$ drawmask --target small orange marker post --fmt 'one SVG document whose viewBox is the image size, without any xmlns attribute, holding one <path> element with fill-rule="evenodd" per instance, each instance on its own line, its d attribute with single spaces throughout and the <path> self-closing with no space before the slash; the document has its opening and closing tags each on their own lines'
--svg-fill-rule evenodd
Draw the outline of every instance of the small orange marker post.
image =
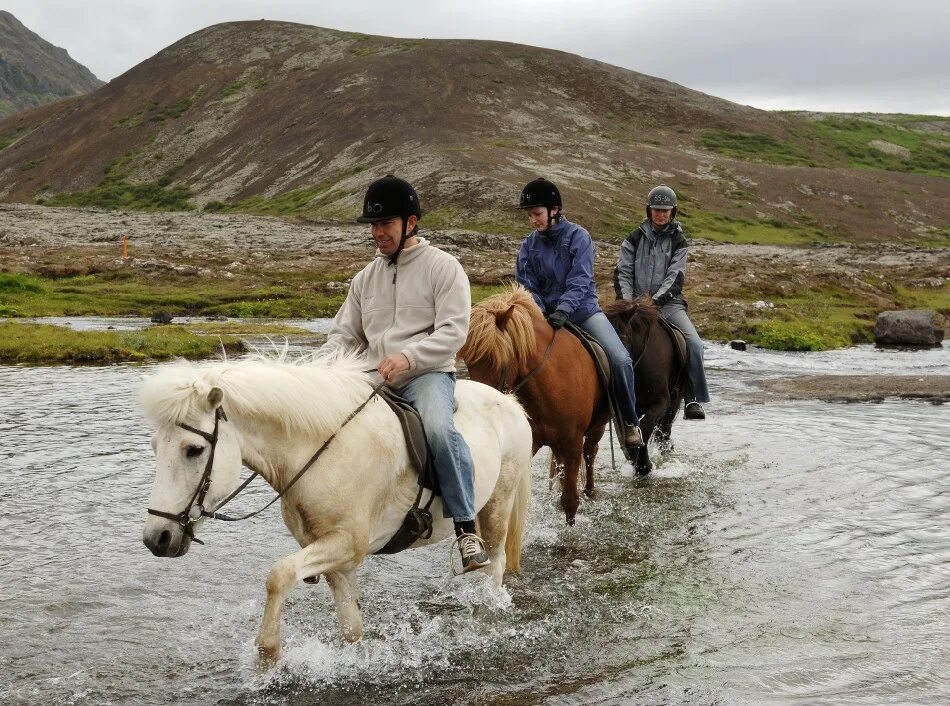
<svg viewBox="0 0 950 706">
<path fill-rule="evenodd" d="M 128 234 L 123 235 L 122 242 L 122 258 L 128 258 L 127 252 L 127 248 Z"/>
</svg>

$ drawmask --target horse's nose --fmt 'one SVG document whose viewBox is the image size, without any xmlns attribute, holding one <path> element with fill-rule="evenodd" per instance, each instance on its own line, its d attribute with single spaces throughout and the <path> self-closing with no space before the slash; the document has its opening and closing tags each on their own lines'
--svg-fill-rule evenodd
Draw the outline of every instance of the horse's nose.
<svg viewBox="0 0 950 706">
<path fill-rule="evenodd" d="M 159 532 L 146 532 L 143 537 L 143 542 L 150 551 L 156 556 L 171 556 L 169 550 L 172 540 L 172 534 L 168 529 L 164 529 Z"/>
</svg>

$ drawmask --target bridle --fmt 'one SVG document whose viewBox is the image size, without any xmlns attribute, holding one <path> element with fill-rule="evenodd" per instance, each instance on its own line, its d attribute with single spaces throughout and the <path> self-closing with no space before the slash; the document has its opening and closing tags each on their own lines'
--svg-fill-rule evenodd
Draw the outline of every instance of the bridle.
<svg viewBox="0 0 950 706">
<path fill-rule="evenodd" d="M 515 394 L 532 377 L 541 369 L 548 359 L 552 350 L 559 329 L 555 329 L 552 337 L 544 353 L 540 362 L 525 375 L 522 379 L 512 386 L 507 383 L 509 361 L 505 362 L 499 379 L 498 388 L 501 392 Z"/>
<path fill-rule="evenodd" d="M 385 380 L 374 386 L 368 398 L 364 401 L 344 420 L 339 429 L 329 436 L 326 440 L 283 489 L 269 502 L 257 510 L 241 516 L 222 515 L 218 511 L 232 500 L 241 492 L 259 475 L 256 471 L 212 510 L 207 510 L 203 505 L 210 486 L 216 446 L 219 436 L 219 422 L 228 420 L 223 408 L 219 406 L 215 408 L 214 425 L 211 434 L 181 422 L 176 423 L 176 426 L 198 435 L 209 442 L 210 449 L 206 465 L 198 484 L 185 509 L 176 514 L 148 508 L 148 514 L 171 520 L 179 524 L 190 538 L 198 544 L 205 544 L 195 537 L 193 527 L 203 516 L 224 521 L 238 521 L 248 519 L 263 511 L 285 496 L 310 467 L 315 463 L 342 429 L 376 396 L 381 388 L 387 384 Z"/>
</svg>

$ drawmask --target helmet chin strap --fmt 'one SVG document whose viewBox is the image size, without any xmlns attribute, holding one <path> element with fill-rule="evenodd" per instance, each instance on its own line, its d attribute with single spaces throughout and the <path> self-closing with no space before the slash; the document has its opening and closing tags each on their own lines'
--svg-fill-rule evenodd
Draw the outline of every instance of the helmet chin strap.
<svg viewBox="0 0 950 706">
<path fill-rule="evenodd" d="M 406 241 L 408 237 L 407 232 L 407 224 L 408 218 L 402 218 L 402 232 L 400 242 L 395 252 L 389 258 L 388 266 L 389 265 L 395 266 L 399 256 L 403 250 Z"/>
</svg>

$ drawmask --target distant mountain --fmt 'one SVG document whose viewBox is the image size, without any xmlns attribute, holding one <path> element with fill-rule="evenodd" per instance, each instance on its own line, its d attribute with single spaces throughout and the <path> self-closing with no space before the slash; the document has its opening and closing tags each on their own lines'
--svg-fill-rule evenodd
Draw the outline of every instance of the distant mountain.
<svg viewBox="0 0 950 706">
<path fill-rule="evenodd" d="M 23 110 L 67 97 L 91 92 L 104 84 L 87 69 L 72 59 L 66 50 L 52 45 L 27 28 L 8 12 L 0 10 L 0 118 Z"/>
<path fill-rule="evenodd" d="M 414 181 L 427 211 L 422 223 L 515 234 L 526 228 L 507 206 L 516 202 L 521 185 L 541 174 L 561 185 L 567 213 L 599 237 L 619 237 L 642 217 L 644 196 L 652 185 L 665 181 L 682 195 L 682 212 L 693 234 L 760 242 L 826 242 L 852 239 L 927 240 L 936 244 L 950 240 L 950 119 L 907 116 L 843 116 L 768 112 L 736 104 L 653 77 L 559 51 L 491 41 L 399 39 L 364 35 L 284 22 L 258 21 L 217 24 L 185 37 L 90 95 L 40 107 L 0 121 L 0 200 L 129 208 L 202 208 L 349 220 L 358 212 L 366 183 L 390 172 Z"/>
</svg>

